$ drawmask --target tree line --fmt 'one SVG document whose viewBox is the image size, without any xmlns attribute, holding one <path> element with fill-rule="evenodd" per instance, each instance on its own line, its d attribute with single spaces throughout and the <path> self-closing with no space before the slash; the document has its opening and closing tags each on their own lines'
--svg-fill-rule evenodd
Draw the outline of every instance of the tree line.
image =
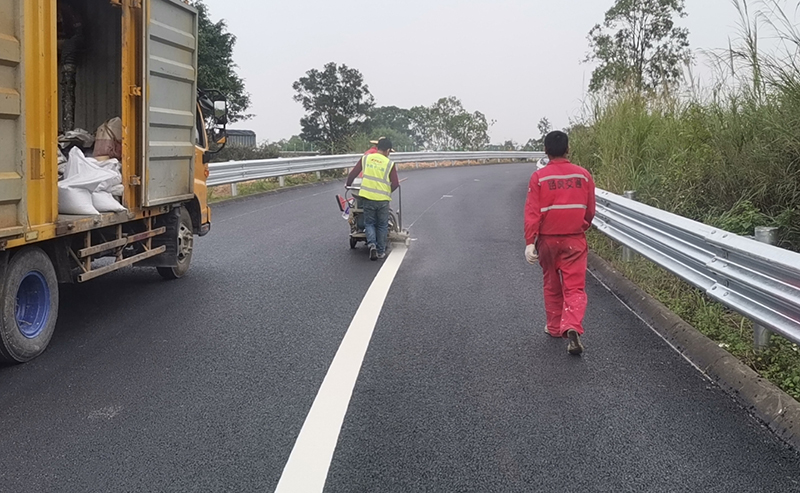
<svg viewBox="0 0 800 493">
<path fill-rule="evenodd" d="M 461 101 L 453 96 L 441 98 L 429 106 L 416 106 L 408 109 L 395 106 L 376 106 L 374 99 L 362 75 L 357 69 L 331 62 L 325 65 L 321 70 L 311 69 L 292 85 L 296 93 L 293 99 L 302 105 L 306 114 L 301 120 L 300 138 L 315 145 L 323 152 L 333 154 L 363 149 L 365 143 L 379 136 L 389 137 L 397 149 L 462 150 L 483 149 L 489 142 L 488 130 L 493 123 L 480 111 L 471 112 L 465 109 Z"/>
</svg>

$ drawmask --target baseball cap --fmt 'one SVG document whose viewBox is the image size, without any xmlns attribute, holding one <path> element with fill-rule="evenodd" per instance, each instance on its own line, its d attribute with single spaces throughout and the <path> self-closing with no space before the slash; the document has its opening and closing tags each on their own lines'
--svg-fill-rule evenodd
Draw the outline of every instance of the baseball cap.
<svg viewBox="0 0 800 493">
<path fill-rule="evenodd" d="M 378 140 L 375 144 L 379 150 L 387 150 L 393 152 L 391 140 L 385 137 L 382 137 L 378 139 Z"/>
</svg>

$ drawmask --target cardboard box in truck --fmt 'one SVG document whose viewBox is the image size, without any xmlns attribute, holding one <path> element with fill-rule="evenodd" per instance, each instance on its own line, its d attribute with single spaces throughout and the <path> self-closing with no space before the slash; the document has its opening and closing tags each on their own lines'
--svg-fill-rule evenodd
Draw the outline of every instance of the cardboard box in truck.
<svg viewBox="0 0 800 493">
<path fill-rule="evenodd" d="M 197 11 L 180 0 L 0 0 L 0 360 L 24 363 L 45 351 L 55 328 L 58 311 L 58 283 L 84 282 L 133 264 L 151 266 L 168 280 L 183 277 L 189 268 L 195 236 L 208 233 L 212 217 L 206 201 L 207 160 L 209 149 L 207 126 L 224 135 L 226 103 L 209 98 L 197 88 Z M 66 184 L 79 183 L 81 193 L 93 200 L 101 187 L 75 174 L 69 148 L 75 144 L 87 158 L 86 170 L 114 169 L 113 195 L 103 195 L 117 211 L 74 215 L 63 213 Z M 95 156 L 86 136 L 102 138 L 94 147 L 105 154 L 117 154 L 117 163 L 108 156 Z M 59 185 L 59 154 L 71 159 L 61 167 L 73 173 Z M 76 144 L 64 136 L 77 129 L 86 130 Z M 113 135 L 104 124 L 117 117 L 118 137 Z M 59 191 L 63 202 L 59 211 Z"/>
</svg>

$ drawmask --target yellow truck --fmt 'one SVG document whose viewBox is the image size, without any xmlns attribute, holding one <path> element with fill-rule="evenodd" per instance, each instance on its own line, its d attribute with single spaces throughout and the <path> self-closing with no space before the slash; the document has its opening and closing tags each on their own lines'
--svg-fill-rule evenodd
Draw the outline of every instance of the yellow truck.
<svg viewBox="0 0 800 493">
<path fill-rule="evenodd" d="M 197 97 L 198 11 L 182 0 L 0 0 L 0 361 L 22 363 L 44 352 L 57 324 L 59 283 L 83 282 L 133 264 L 152 266 L 166 279 L 180 278 L 188 271 L 195 235 L 206 235 L 211 224 L 206 185 L 210 129 L 223 140 L 227 103 Z M 59 135 L 71 128 L 63 128 L 65 120 L 91 132 L 113 117 L 121 118 L 120 154 L 122 212 L 79 215 L 59 214 Z"/>
</svg>

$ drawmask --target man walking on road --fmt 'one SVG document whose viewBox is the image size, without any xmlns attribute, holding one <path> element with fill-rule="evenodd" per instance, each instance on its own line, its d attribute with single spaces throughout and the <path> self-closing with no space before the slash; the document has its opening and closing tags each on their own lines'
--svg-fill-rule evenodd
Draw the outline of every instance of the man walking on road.
<svg viewBox="0 0 800 493">
<path fill-rule="evenodd" d="M 551 337 L 568 338 L 568 353 L 579 356 L 584 350 L 580 337 L 585 332 L 582 324 L 587 304 L 585 289 L 588 249 L 585 234 L 594 219 L 596 207 L 595 196 L 595 185 L 591 174 L 585 169 L 570 162 L 566 157 L 569 151 L 568 136 L 564 132 L 554 131 L 545 136 L 544 146 L 550 162 L 543 168 L 535 172 L 530 181 L 525 211 L 526 260 L 533 265 L 538 260 L 542 268 L 544 277 L 544 297 L 547 321 L 546 331 Z"/>
<path fill-rule="evenodd" d="M 365 230 L 371 260 L 384 259 L 388 234 L 389 205 L 391 200 L 392 192 L 400 186 L 395 165 L 388 157 L 391 151 L 392 143 L 388 138 L 381 138 L 376 145 L 377 152 L 370 154 L 365 154 L 359 162 L 351 171 L 346 182 L 346 186 L 350 186 L 358 175 L 363 172 L 363 177 L 359 193 L 359 197 L 364 212 Z"/>
</svg>

